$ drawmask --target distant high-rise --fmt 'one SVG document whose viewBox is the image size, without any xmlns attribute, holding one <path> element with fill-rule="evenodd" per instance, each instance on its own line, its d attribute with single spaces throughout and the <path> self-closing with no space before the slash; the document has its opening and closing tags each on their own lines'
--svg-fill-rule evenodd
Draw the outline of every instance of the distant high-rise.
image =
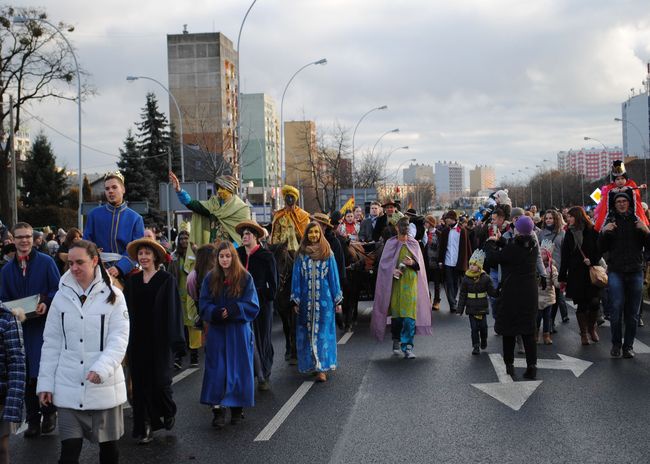
<svg viewBox="0 0 650 464">
<path fill-rule="evenodd" d="M 474 169 L 470 169 L 469 173 L 470 177 L 470 192 L 473 194 L 480 191 L 496 188 L 496 178 L 494 166 L 480 165 L 476 165 Z"/>
<path fill-rule="evenodd" d="M 316 126 L 314 121 L 284 121 L 286 183 L 299 189 L 301 193 L 301 203 L 306 211 L 318 211 L 318 203 L 316 198 L 318 194 L 311 171 L 319 168 L 316 149 Z"/>
<path fill-rule="evenodd" d="M 279 134 L 280 128 L 274 100 L 269 96 L 263 93 L 255 93 L 253 94 L 241 94 L 241 117 L 240 124 L 242 177 L 243 182 L 253 181 L 256 187 L 275 187 L 279 182 Z"/>
<path fill-rule="evenodd" d="M 234 166 L 236 162 L 236 126 L 238 106 L 237 98 L 238 90 L 237 76 L 238 54 L 234 48 L 231 40 L 221 33 L 189 33 L 185 31 L 181 34 L 167 35 L 168 73 L 169 89 L 178 102 L 183 118 L 183 141 L 188 144 L 198 145 L 202 150 L 223 155 L 226 160 Z M 178 116 L 172 101 L 170 101 L 170 119 L 176 130 L 179 130 Z"/>
<path fill-rule="evenodd" d="M 454 162 L 437 162 L 435 165 L 435 178 L 436 194 L 438 202 L 443 203 L 448 203 L 462 196 L 464 192 L 464 168 L 461 164 Z"/>
<path fill-rule="evenodd" d="M 409 167 L 403 170 L 403 182 L 406 184 L 411 184 L 434 183 L 434 171 L 432 165 L 420 164 L 410 164 Z"/>
<path fill-rule="evenodd" d="M 611 167 L 613 161 L 618 159 L 623 160 L 623 153 L 620 147 L 610 147 L 607 151 L 603 148 L 594 148 L 564 151 L 558 152 L 557 159 L 558 171 L 563 172 L 568 171 L 583 175 L 587 180 L 596 180 L 610 173 Z"/>
<path fill-rule="evenodd" d="M 622 103 L 622 113 L 623 153 L 627 156 L 634 156 L 640 158 L 646 158 L 650 157 L 649 149 L 650 145 L 650 62 L 648 65 L 648 73 L 644 87 L 638 94 L 630 96 L 628 100 Z"/>
</svg>

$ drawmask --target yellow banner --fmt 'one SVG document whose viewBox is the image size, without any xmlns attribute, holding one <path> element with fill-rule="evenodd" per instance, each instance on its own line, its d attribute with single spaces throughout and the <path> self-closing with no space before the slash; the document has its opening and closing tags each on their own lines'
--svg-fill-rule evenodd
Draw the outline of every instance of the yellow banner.
<svg viewBox="0 0 650 464">
<path fill-rule="evenodd" d="M 340 210 L 340 213 L 344 215 L 347 210 L 353 211 L 354 209 L 355 204 L 354 197 L 350 197 L 346 203 L 344 204 Z"/>
</svg>

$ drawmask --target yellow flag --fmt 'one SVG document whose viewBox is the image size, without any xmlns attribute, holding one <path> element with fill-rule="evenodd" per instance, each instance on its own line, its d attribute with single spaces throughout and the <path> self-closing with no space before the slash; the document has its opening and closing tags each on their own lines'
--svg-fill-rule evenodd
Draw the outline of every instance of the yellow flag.
<svg viewBox="0 0 650 464">
<path fill-rule="evenodd" d="M 340 213 L 344 215 L 347 210 L 353 211 L 354 209 L 355 204 L 354 197 L 351 196 L 348 200 L 342 207 L 340 210 Z"/>
</svg>

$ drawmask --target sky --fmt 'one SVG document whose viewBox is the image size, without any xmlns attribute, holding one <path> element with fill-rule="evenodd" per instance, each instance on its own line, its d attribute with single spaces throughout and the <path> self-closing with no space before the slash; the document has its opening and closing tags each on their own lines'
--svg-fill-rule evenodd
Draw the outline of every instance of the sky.
<svg viewBox="0 0 650 464">
<path fill-rule="evenodd" d="M 259 0 L 253 7 L 243 29 L 240 46 L 241 91 L 245 93 L 267 92 L 279 107 L 282 92 L 291 75 L 305 64 L 326 57 L 328 65 L 308 67 L 295 78 L 285 97 L 284 120 L 314 119 L 319 129 L 341 124 L 352 132 L 360 117 L 372 108 L 387 104 L 388 109 L 371 113 L 359 125 L 355 139 L 356 154 L 369 150 L 384 133 L 398 127 L 399 132 L 384 136 L 376 148 L 385 153 L 404 145 L 410 148 L 395 150 L 387 163 L 390 171 L 409 159 L 432 165 L 437 161 L 456 161 L 470 168 L 479 163 L 495 166 L 498 180 L 512 180 L 518 170 L 536 171 L 535 165 L 553 167 L 558 151 L 601 145 L 583 140 L 584 136 L 596 138 L 607 146 L 622 146 L 621 125 L 613 120 L 621 115 L 621 105 L 646 77 L 646 64 L 650 59 L 650 9 L 646 0 L 401 0 Z M 44 7 L 51 21 L 74 24 L 76 30 L 69 36 L 97 94 L 83 102 L 82 131 L 84 173 L 104 172 L 114 167 L 123 139 L 139 118 L 148 91 L 156 93 L 163 111 L 168 114 L 167 93 L 149 81 L 126 82 L 126 75 L 148 75 L 167 85 L 166 34 L 179 34 L 186 23 L 189 32 L 222 32 L 235 43 L 241 22 L 252 0 L 129 0 L 107 0 L 101 3 L 77 0 L 37 0 L 14 5 Z M 27 110 L 39 118 L 27 121 L 32 137 L 42 130 L 50 138 L 59 163 L 77 169 L 77 111 L 75 103 L 64 101 L 34 104 Z"/>
</svg>

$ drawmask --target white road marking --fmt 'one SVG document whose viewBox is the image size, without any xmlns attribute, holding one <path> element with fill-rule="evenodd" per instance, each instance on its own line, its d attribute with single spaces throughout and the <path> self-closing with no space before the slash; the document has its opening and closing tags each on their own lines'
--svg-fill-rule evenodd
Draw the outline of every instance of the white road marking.
<svg viewBox="0 0 650 464">
<path fill-rule="evenodd" d="M 195 372 L 199 370 L 199 368 L 187 368 L 187 369 L 175 376 L 172 381 L 172 385 L 182 380 Z"/>
<path fill-rule="evenodd" d="M 500 382 L 494 383 L 471 384 L 472 386 L 480 390 L 514 410 L 516 411 L 520 410 L 530 396 L 543 381 L 524 381 L 514 382 L 510 376 L 506 374 L 506 368 L 501 354 L 492 353 L 489 356 Z"/>
<path fill-rule="evenodd" d="M 537 367 L 541 369 L 551 369 L 570 370 L 576 377 L 580 377 L 593 363 L 591 362 L 568 356 L 561 354 L 557 355 L 562 359 L 537 359 Z M 515 367 L 523 368 L 527 367 L 526 360 L 523 358 L 516 358 L 514 362 Z"/>
<path fill-rule="evenodd" d="M 276 414 L 262 431 L 257 436 L 253 441 L 268 441 L 275 433 L 304 396 L 314 384 L 314 381 L 305 381 L 289 399 Z"/>
<path fill-rule="evenodd" d="M 347 343 L 353 334 L 355 332 L 348 332 L 344 334 L 338 342 L 337 344 L 339 345 L 343 345 Z"/>
</svg>

